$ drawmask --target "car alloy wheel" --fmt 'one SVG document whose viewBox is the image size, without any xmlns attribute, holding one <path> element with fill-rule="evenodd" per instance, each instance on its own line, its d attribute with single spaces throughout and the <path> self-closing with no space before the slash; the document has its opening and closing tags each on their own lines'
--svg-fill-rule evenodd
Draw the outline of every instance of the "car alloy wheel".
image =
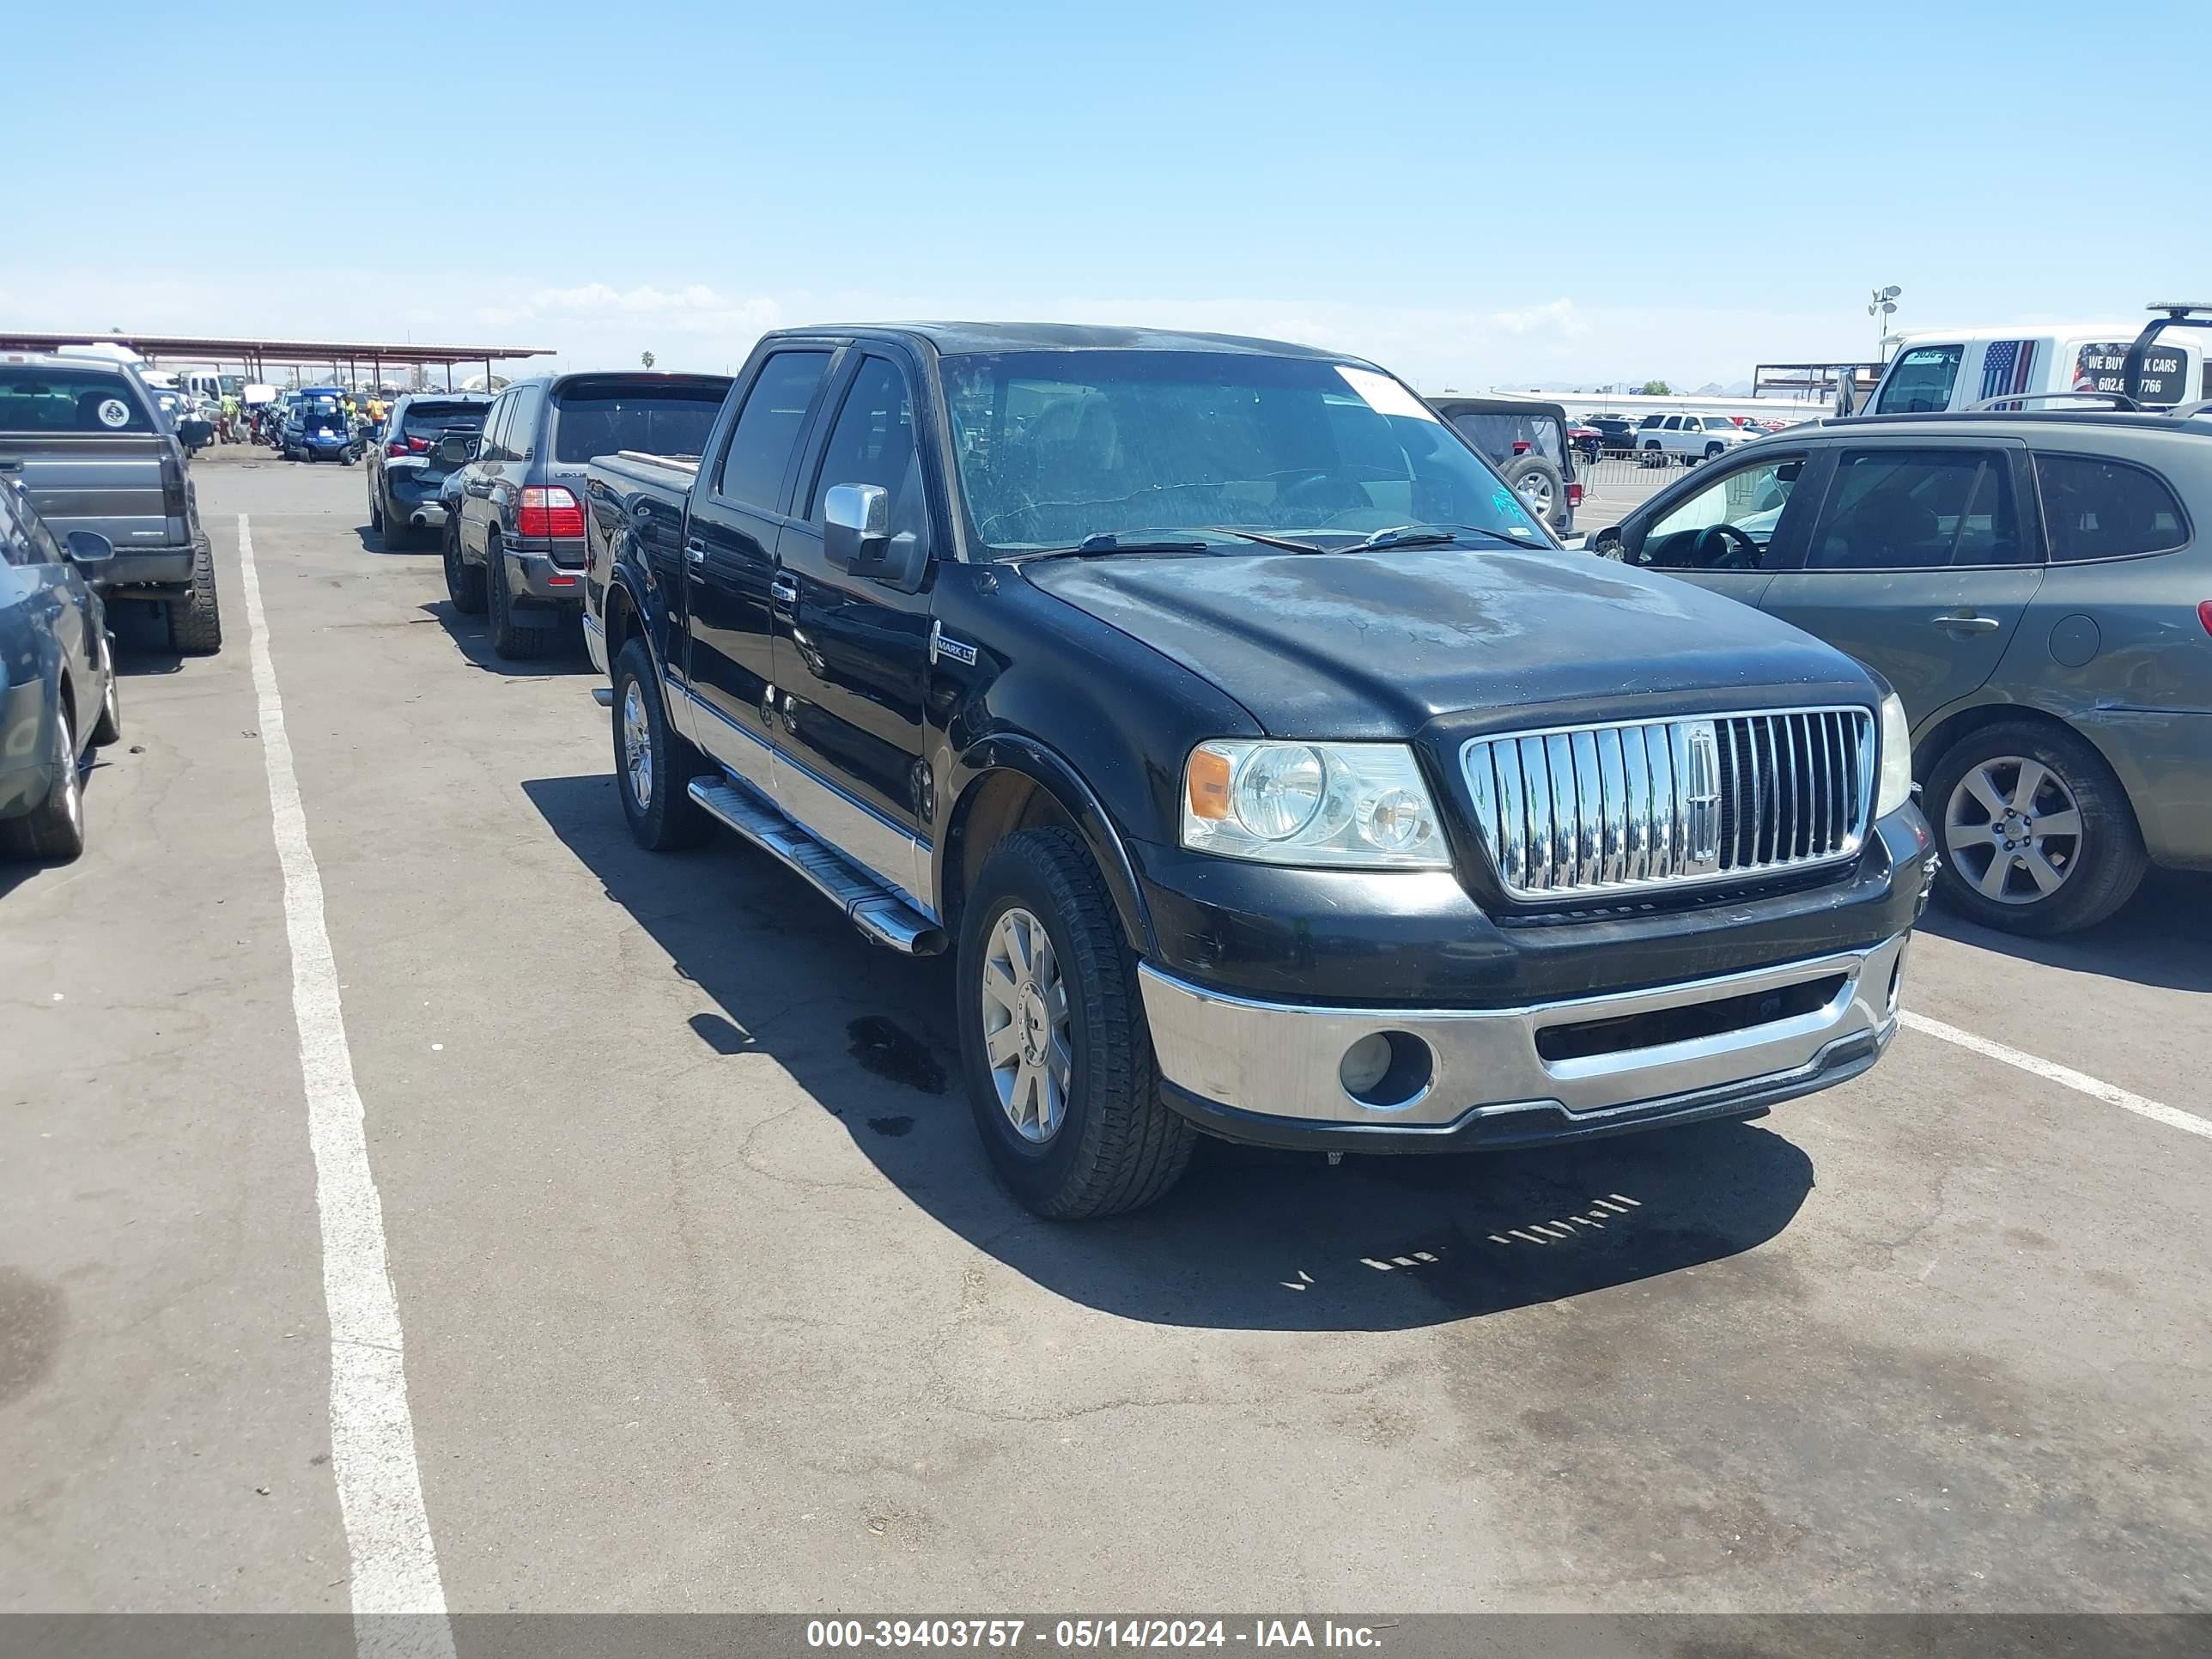
<svg viewBox="0 0 2212 1659">
<path fill-rule="evenodd" d="M 1533 472 L 1522 480 L 1519 488 L 1521 495 L 1536 511 L 1539 517 L 1548 520 L 1553 511 L 1553 494 L 1549 478 L 1539 472 Z"/>
<path fill-rule="evenodd" d="M 981 994 L 986 1054 L 1000 1107 L 1017 1132 L 1033 1144 L 1051 1140 L 1065 1118 L 1073 1080 L 1073 1049 L 1066 984 L 1044 925 L 1030 911 L 1015 905 L 1001 915 L 992 933 L 981 974 Z"/>
<path fill-rule="evenodd" d="M 2084 851 L 2084 818 L 2073 791 L 2057 772 L 2034 758 L 2000 755 L 1970 769 L 1954 787 L 1945 808 L 1944 836 L 1947 850 L 1956 869 L 1984 898 L 2001 904 L 2029 906 L 2058 893 L 2079 866 Z"/>
<path fill-rule="evenodd" d="M 632 678 L 626 684 L 621 715 L 624 767 L 635 805 L 641 812 L 651 810 L 654 784 L 654 768 L 650 721 L 640 682 Z"/>
</svg>

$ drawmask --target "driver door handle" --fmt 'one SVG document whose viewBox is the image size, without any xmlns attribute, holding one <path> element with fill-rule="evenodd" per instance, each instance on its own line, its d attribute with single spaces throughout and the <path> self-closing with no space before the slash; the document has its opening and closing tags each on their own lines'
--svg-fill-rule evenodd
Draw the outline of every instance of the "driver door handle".
<svg viewBox="0 0 2212 1659">
<path fill-rule="evenodd" d="M 688 564 L 695 568 L 702 566 L 706 556 L 706 549 L 702 540 L 694 538 L 687 540 L 685 546 L 685 556 Z"/>
<path fill-rule="evenodd" d="M 1970 613 L 1960 614 L 1938 614 L 1930 619 L 1932 624 L 1956 633 L 1984 634 L 1998 630 L 2002 625 L 1998 619 Z"/>
<path fill-rule="evenodd" d="M 788 611 L 795 608 L 799 597 L 799 587 L 796 580 L 788 574 L 780 574 L 770 582 L 769 595 L 773 605 L 781 611 Z"/>
</svg>

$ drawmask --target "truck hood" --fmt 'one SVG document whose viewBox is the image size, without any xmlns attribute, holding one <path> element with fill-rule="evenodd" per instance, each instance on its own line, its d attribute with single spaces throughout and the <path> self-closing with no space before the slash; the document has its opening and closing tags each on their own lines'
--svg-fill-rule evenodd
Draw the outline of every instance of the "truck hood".
<svg viewBox="0 0 2212 1659">
<path fill-rule="evenodd" d="M 1412 738 L 1443 717 L 1464 728 L 1528 724 L 1527 710 L 1547 704 L 1541 723 L 1656 717 L 1664 714 L 1832 702 L 1869 703 L 1878 695 L 1868 675 L 1839 653 L 1772 617 L 1682 582 L 1583 554 L 1444 547 L 1310 555 L 1231 552 L 1182 556 L 1122 555 L 1040 562 L 1020 567 L 1024 579 L 1210 679 L 1273 735 L 1346 738 Z"/>
</svg>

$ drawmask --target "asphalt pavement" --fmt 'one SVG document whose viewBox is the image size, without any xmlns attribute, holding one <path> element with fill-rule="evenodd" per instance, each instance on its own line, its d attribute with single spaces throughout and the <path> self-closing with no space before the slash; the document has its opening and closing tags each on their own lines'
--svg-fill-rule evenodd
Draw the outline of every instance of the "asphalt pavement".
<svg viewBox="0 0 2212 1659">
<path fill-rule="evenodd" d="M 181 662 L 125 619 L 124 744 L 103 752 L 86 790 L 91 850 L 68 868 L 0 871 L 0 1610 L 346 1610 L 360 1566 L 333 1472 L 330 1170 L 310 1140 L 311 1015 L 295 1010 L 301 885 L 281 860 L 238 552 L 245 524 L 376 1189 L 427 1538 L 453 1610 L 1385 1607 L 1412 1610 L 2203 1610 L 2212 1604 L 2212 1243 L 2205 1057 L 2212 1052 L 2212 882 L 2161 878 L 2108 927 L 2079 939 L 2028 945 L 1933 918 L 1910 956 L 1906 1006 L 2073 1081 L 1912 1029 L 1871 1075 L 1760 1120 L 1489 1158 L 1312 1159 L 1215 1148 L 1156 1210 L 1081 1227 L 1032 1219 L 993 1184 L 957 1085 L 948 968 L 872 948 L 799 883 L 730 839 L 672 856 L 637 850 L 612 793 L 608 726 L 582 652 L 510 665 L 446 601 L 435 552 L 385 554 L 367 534 L 362 471 L 216 454 L 195 468 L 222 569 L 225 652 Z"/>
</svg>

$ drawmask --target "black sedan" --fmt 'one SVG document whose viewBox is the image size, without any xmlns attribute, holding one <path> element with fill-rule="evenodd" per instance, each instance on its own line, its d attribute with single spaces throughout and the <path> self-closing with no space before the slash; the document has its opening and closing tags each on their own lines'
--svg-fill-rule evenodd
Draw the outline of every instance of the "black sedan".
<svg viewBox="0 0 2212 1659">
<path fill-rule="evenodd" d="M 118 694 L 103 604 L 85 574 L 113 556 L 107 538 L 88 531 L 71 532 L 65 544 L 56 539 L 17 489 L 0 485 L 0 856 L 65 863 L 81 854 L 85 842 L 80 769 L 89 749 L 114 742 L 121 736 Z"/>
</svg>

